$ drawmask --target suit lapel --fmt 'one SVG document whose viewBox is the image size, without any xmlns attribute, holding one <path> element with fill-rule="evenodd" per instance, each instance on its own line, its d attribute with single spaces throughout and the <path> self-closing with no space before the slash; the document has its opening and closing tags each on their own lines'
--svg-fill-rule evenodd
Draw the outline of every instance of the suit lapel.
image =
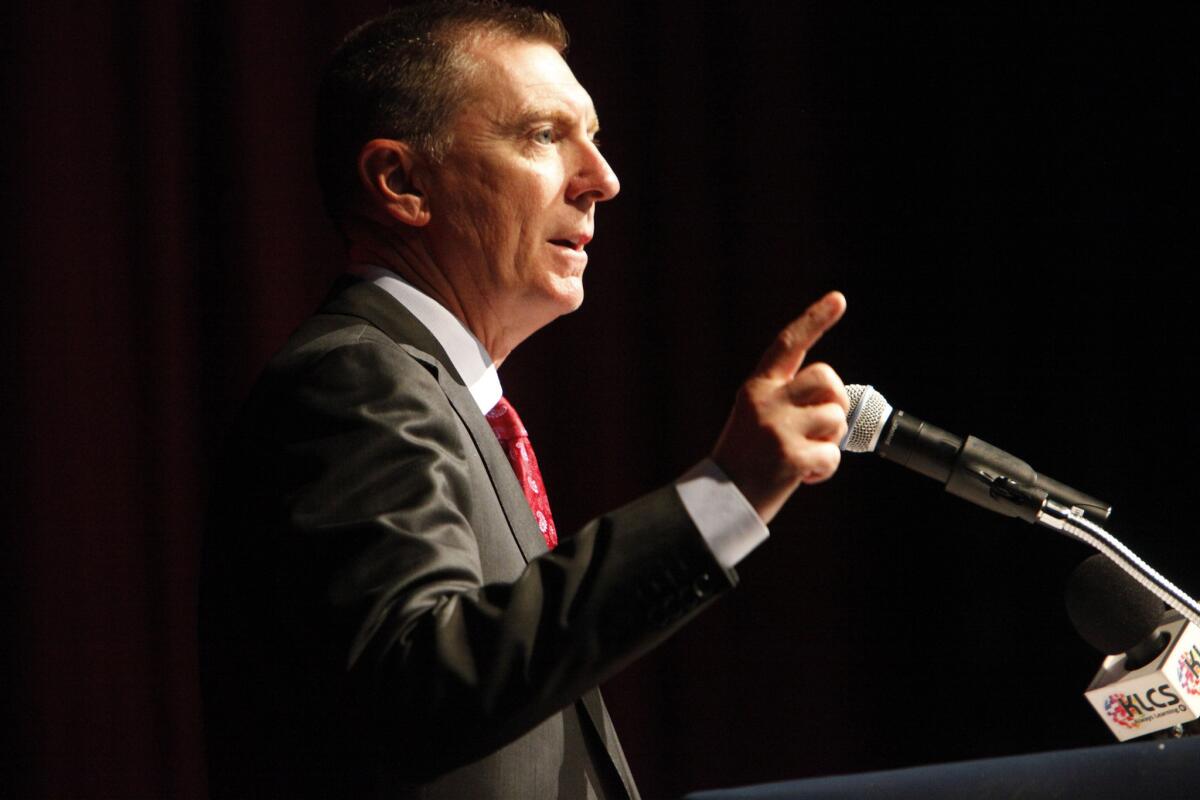
<svg viewBox="0 0 1200 800">
<path fill-rule="evenodd" d="M 430 369 L 469 433 L 484 463 L 515 541 L 527 562 L 546 552 L 547 547 L 511 466 L 490 427 L 444 350 L 427 328 L 387 292 L 373 284 L 345 275 L 335 286 L 329 298 L 321 309 L 322 313 L 356 316 L 383 331 L 407 352 Z"/>
</svg>

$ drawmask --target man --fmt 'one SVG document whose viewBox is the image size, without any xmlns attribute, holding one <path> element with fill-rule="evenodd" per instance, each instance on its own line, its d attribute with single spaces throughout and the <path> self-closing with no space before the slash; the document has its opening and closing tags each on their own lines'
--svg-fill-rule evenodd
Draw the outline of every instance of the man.
<svg viewBox="0 0 1200 800">
<path fill-rule="evenodd" d="M 352 273 L 268 365 L 236 429 L 206 542 L 202 627 L 207 729 L 214 796 L 501 798 L 637 797 L 635 786 L 595 686 L 669 634 L 736 580 L 732 566 L 767 535 L 764 527 L 795 488 L 833 475 L 845 426 L 846 394 L 836 374 L 824 364 L 801 367 L 807 350 L 844 310 L 844 298 L 833 292 L 781 333 L 741 392 L 713 454 L 688 475 L 558 540 L 525 438 L 506 453 L 500 437 L 524 434 L 502 398 L 495 368 L 530 334 L 580 305 L 596 206 L 617 195 L 619 182 L 593 141 L 599 124 L 591 101 L 561 57 L 567 37 L 557 18 L 525 9 L 453 3 L 399 10 L 352 33 L 333 58 L 322 88 L 317 150 L 327 204 L 348 242 Z"/>
</svg>

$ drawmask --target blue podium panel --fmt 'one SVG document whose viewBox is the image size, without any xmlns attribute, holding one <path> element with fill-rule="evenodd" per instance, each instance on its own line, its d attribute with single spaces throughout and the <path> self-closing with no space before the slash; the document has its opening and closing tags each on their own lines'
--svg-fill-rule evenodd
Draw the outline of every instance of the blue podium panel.
<svg viewBox="0 0 1200 800">
<path fill-rule="evenodd" d="M 1148 800 L 1200 800 L 1200 737 L 1106 746 L 839 776 L 817 778 L 691 793 L 685 800 L 944 800 L 964 798 L 971 800 L 1067 800 L 1099 798 L 1144 798 Z"/>
</svg>

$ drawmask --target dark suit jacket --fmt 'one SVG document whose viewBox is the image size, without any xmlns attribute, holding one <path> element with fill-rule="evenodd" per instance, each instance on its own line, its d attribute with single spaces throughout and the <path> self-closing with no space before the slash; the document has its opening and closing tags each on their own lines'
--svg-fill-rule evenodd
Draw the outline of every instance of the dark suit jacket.
<svg viewBox="0 0 1200 800">
<path fill-rule="evenodd" d="M 713 558 L 670 485 L 588 524 L 549 553 L 504 453 L 467 389 L 432 335 L 387 293 L 370 283 L 343 281 L 319 313 L 305 323 L 267 367 L 236 426 L 212 502 L 201 589 L 201 644 L 211 782 L 214 796 L 532 798 L 637 796 L 596 685 L 665 637 L 736 579 Z"/>
</svg>

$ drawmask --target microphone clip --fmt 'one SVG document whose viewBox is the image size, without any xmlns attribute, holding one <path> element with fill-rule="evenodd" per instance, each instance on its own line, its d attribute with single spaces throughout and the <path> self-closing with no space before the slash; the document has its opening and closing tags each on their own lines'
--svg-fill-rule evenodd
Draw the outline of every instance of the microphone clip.
<svg viewBox="0 0 1200 800">
<path fill-rule="evenodd" d="M 989 496 L 994 499 L 1010 502 L 1023 509 L 1030 509 L 1036 514 L 1042 510 L 1048 497 L 1046 492 L 1019 482 L 1005 475 L 999 475 L 993 476 L 984 471 L 980 471 L 978 475 L 982 481 L 989 485 Z"/>
</svg>

